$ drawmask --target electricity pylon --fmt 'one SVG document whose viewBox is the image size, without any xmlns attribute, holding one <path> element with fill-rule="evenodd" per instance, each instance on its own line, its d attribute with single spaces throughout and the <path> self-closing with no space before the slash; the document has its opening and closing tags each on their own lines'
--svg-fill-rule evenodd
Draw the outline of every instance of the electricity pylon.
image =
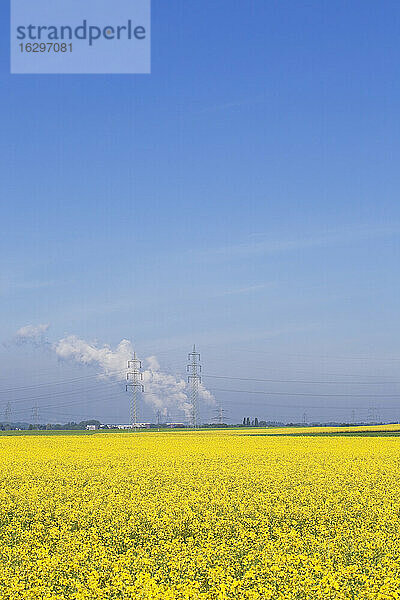
<svg viewBox="0 0 400 600">
<path fill-rule="evenodd" d="M 130 408 L 130 422 L 132 427 L 136 432 L 137 424 L 137 402 L 138 392 L 144 392 L 144 387 L 142 383 L 143 375 L 141 371 L 142 365 L 141 361 L 137 357 L 135 351 L 133 360 L 128 360 L 127 365 L 128 368 L 126 377 L 128 382 L 126 386 L 126 392 L 130 387 L 132 390 L 132 398 Z"/>
<path fill-rule="evenodd" d="M 9 400 L 6 405 L 4 413 L 5 421 L 5 425 L 7 428 L 11 428 L 11 412 L 12 414 L 11 404 Z"/>
<path fill-rule="evenodd" d="M 214 410 L 216 417 L 215 415 L 214 420 L 215 422 L 216 420 L 221 427 L 224 423 L 224 416 L 225 410 L 223 409 L 222 402 L 219 402 L 218 408 Z"/>
<path fill-rule="evenodd" d="M 38 429 L 39 423 L 39 410 L 37 402 L 36 401 L 34 405 L 32 408 L 32 424 L 34 428 L 34 429 Z"/>
<path fill-rule="evenodd" d="M 191 425 L 193 428 L 197 428 L 199 424 L 199 417 L 198 398 L 199 386 L 201 382 L 201 378 L 200 374 L 201 370 L 200 359 L 200 354 L 196 350 L 195 344 L 193 347 L 193 351 L 188 354 L 188 358 L 189 364 L 187 365 L 188 381 L 191 387 L 190 399 L 191 403 Z"/>
</svg>

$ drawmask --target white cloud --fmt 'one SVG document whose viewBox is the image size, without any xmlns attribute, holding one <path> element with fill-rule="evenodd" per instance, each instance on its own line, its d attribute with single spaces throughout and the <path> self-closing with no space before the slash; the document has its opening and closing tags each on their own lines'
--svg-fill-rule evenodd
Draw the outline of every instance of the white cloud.
<svg viewBox="0 0 400 600">
<path fill-rule="evenodd" d="M 21 327 L 16 334 L 16 338 L 17 342 L 38 341 L 42 340 L 44 335 L 48 330 L 50 326 L 49 324 L 40 324 L 35 326 L 33 325 L 28 325 Z"/>
</svg>

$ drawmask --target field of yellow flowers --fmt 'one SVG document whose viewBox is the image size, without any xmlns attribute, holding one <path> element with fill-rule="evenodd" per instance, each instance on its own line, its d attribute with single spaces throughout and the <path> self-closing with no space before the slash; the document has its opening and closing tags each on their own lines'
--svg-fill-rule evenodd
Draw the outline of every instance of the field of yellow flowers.
<svg viewBox="0 0 400 600">
<path fill-rule="evenodd" d="M 241 434 L 233 430 L 217 432 L 147 433 L 110 433 L 87 436 L 32 436 L 0 437 L 0 598 L 10 600 L 28 599 L 53 600 L 137 599 L 148 600 L 214 599 L 278 600 L 311 599 L 391 600 L 400 598 L 400 437 L 271 437 Z"/>
</svg>

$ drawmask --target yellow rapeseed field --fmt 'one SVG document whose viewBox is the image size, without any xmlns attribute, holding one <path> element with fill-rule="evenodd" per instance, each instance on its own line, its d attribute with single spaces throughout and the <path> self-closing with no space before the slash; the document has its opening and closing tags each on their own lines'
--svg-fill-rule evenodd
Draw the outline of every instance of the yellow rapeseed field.
<svg viewBox="0 0 400 600">
<path fill-rule="evenodd" d="M 145 600 L 216 599 L 276 600 L 313 599 L 391 600 L 400 598 L 400 437 L 277 437 L 253 436 L 233 431 L 220 432 L 144 433 L 97 434 L 90 436 L 25 436 L 0 438 L 0 598 L 10 600 L 28 599 L 47 600 L 141 599 Z"/>
</svg>

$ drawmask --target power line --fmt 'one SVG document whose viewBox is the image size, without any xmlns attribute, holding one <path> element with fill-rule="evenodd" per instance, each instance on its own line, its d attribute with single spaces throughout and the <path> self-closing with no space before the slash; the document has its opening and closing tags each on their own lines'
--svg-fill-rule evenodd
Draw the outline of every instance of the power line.
<svg viewBox="0 0 400 600">
<path fill-rule="evenodd" d="M 400 357 L 387 357 L 365 356 L 339 356 L 323 354 L 319 354 L 291 353 L 284 353 L 284 352 L 279 354 L 282 356 L 289 356 L 299 358 L 316 358 L 325 360 L 329 359 L 338 360 L 362 360 L 366 361 L 370 360 L 385 361 L 400 361 Z M 272 355 L 277 356 L 277 352 L 259 350 L 243 349 L 235 347 L 230 349 L 244 353 L 252 353 L 259 354 Z"/>
<path fill-rule="evenodd" d="M 242 390 L 223 389 L 213 388 L 208 388 L 212 391 L 221 392 L 237 393 L 254 394 L 268 396 L 273 395 L 296 396 L 310 396 L 319 397 L 324 395 L 312 394 L 296 394 L 273 392 L 260 391 Z M 309 408 L 338 409 L 348 410 L 349 406 L 343 407 L 337 405 L 333 406 L 323 406 L 307 405 L 302 404 L 301 406 L 305 408 Z M 292 405 L 286 405 L 279 403 L 281 404 L 269 404 L 269 406 L 296 408 Z M 361 406 L 352 406 L 349 408 L 359 409 L 366 409 L 369 407 Z M 393 410 L 398 407 L 381 407 L 380 405 L 380 409 L 385 410 Z M 334 395 L 329 395 L 332 397 L 337 397 Z M 366 397 L 362 395 L 358 397 Z"/>
<path fill-rule="evenodd" d="M 23 403 L 29 400 L 35 403 L 32 409 L 32 419 L 38 421 L 38 401 L 55 400 L 59 398 L 61 402 L 44 404 L 39 407 L 51 411 L 64 406 L 74 406 L 82 403 L 81 399 L 62 402 L 63 399 L 74 398 L 83 392 L 98 392 L 94 400 L 86 400 L 87 404 L 115 398 L 121 398 L 120 394 L 112 394 L 116 386 L 120 386 L 119 381 L 101 380 L 100 377 L 113 377 L 125 372 L 116 370 L 101 374 L 98 373 L 45 383 L 2 389 L 0 393 L 10 393 L 25 391 L 28 395 L 30 390 L 40 390 L 53 386 L 64 386 L 77 383 L 77 388 L 51 391 L 47 390 L 34 396 L 26 395 L 12 400 L 13 404 L 13 413 L 21 413 L 26 414 L 27 408 L 15 408 L 15 404 Z M 328 380 L 272 378 L 240 377 L 214 374 L 204 376 L 209 379 L 278 384 L 321 385 L 334 385 L 339 386 L 358 385 L 362 386 L 395 385 L 399 381 L 336 381 Z M 225 389 L 211 388 L 210 391 L 268 396 L 302 397 L 317 398 L 372 398 L 376 401 L 380 399 L 393 399 L 400 398 L 400 394 L 325 393 L 305 392 L 296 391 L 292 392 L 278 391 Z M 200 371 L 200 355 L 194 347 L 188 358 L 190 362 L 187 367 L 188 375 L 188 382 L 191 386 L 190 392 L 191 410 L 191 425 L 196 428 L 199 423 L 199 387 L 201 382 Z M 142 384 L 141 362 L 137 359 L 135 354 L 132 363 L 137 362 L 136 367 L 131 363 L 132 370 L 127 374 L 128 386 L 132 386 L 131 421 L 133 428 L 137 422 L 137 392 L 145 393 Z M 365 375 L 335 374 L 339 377 L 377 378 L 378 376 Z M 331 408 L 343 410 L 343 407 L 309 406 L 314 409 L 326 409 Z M 223 409 L 221 405 L 217 419 L 222 422 Z M 86 381 L 92 383 L 93 379 L 97 379 L 96 385 L 85 386 Z M 8 420 L 11 420 L 11 404 L 9 400 L 7 406 L 9 407 Z M 395 410 L 396 407 L 379 407 L 383 410 Z M 281 404 L 277 405 L 269 404 L 269 406 L 286 406 Z M 353 410 L 357 408 L 364 409 L 366 407 L 353 407 Z M 174 374 L 177 378 L 184 375 Z M 291 409 L 296 407 L 285 405 Z M 110 392 L 105 391 L 110 388 Z"/>
<path fill-rule="evenodd" d="M 311 380 L 289 379 L 255 378 L 246 377 L 248 378 L 220 375 L 208 375 L 207 373 L 206 378 L 261 382 L 276 383 L 316 384 L 323 385 L 325 384 L 332 385 L 393 385 L 400 384 L 398 381 L 369 382 L 357 381 L 333 381 Z M 53 385 L 57 386 L 84 380 L 98 379 L 98 383 L 103 385 L 118 385 L 118 382 L 109 381 L 103 382 L 100 378 L 103 374 L 97 374 L 89 376 L 63 380 L 58 382 L 47 383 L 0 390 L 0 393 L 12 393 L 17 391 L 47 387 Z M 34 399 L 41 399 L 49 397 L 56 397 L 70 393 L 70 390 L 58 392 L 48 392 L 34 397 Z M 30 395 L 14 399 L 13 402 L 22 402 L 33 398 Z M 96 387 L 84 388 L 84 391 L 90 391 L 96 389 Z M 116 371 L 113 373 L 119 374 L 125 371 Z"/>
<path fill-rule="evenodd" d="M 364 398 L 394 398 L 392 399 L 400 398 L 400 394 L 386 394 L 382 395 L 370 394 L 336 394 L 332 393 L 328 394 L 324 393 L 291 392 L 262 391 L 244 390 L 220 389 L 216 388 L 209 388 L 210 391 L 220 391 L 236 393 L 249 393 L 269 395 L 288 396 L 315 397 L 319 398 L 323 397 Z"/>
<path fill-rule="evenodd" d="M 97 386 L 87 387 L 76 390 L 68 390 L 51 393 L 52 392 L 48 393 L 32 397 L 33 396 L 28 396 L 22 397 L 15 399 L 13 399 L 13 403 L 17 403 L 24 402 L 28 400 L 40 400 L 50 398 L 55 398 L 72 394 L 80 393 L 84 392 L 98 390 L 100 385 L 95 385 Z M 118 382 L 114 382 L 108 381 L 110 382 L 103 382 L 101 387 L 106 386 L 114 386 L 118 385 L 119 386 Z"/>
<path fill-rule="evenodd" d="M 73 406 L 82 404 L 82 400 L 81 398 L 77 400 L 74 400 L 62 403 L 52 404 L 45 404 L 40 405 L 40 409 L 47 409 L 56 408 L 64 406 Z M 100 400 L 114 399 L 118 398 L 122 399 L 122 394 L 120 393 L 112 395 L 108 393 L 101 396 L 96 396 L 96 398 L 88 400 L 85 400 L 85 404 L 91 404 L 96 403 Z M 13 413 L 25 413 L 30 409 L 27 407 L 23 407 L 14 409 Z"/>
<path fill-rule="evenodd" d="M 393 381 L 383 382 L 375 382 L 345 381 L 347 382 L 338 381 L 307 380 L 289 379 L 274 379 L 254 378 L 246 377 L 248 378 L 230 376 L 216 375 L 207 375 L 202 376 L 207 378 L 222 379 L 245 381 L 263 382 L 280 383 L 289 383 L 312 384 L 346 385 L 376 385 L 399 384 L 400 382 Z"/>
<path fill-rule="evenodd" d="M 24 390 L 33 389 L 44 387 L 63 385 L 69 383 L 73 383 L 77 381 L 87 380 L 101 377 L 106 375 L 105 373 L 100 373 L 91 375 L 57 381 L 18 387 L 1 389 L 0 393 L 7 393 Z M 107 376 L 121 374 L 125 372 L 123 369 L 119 371 L 111 372 L 108 373 L 107 372 Z"/>
<path fill-rule="evenodd" d="M 291 379 L 271 378 L 241 378 L 222 375 L 205 375 L 209 378 L 232 379 L 247 381 L 253 381 L 277 383 L 295 383 L 314 384 L 345 385 L 349 384 L 366 385 L 377 385 L 400 384 L 400 381 L 374 381 L 370 382 L 362 381 L 351 381 L 349 382 L 335 381 Z M 0 389 L 0 393 L 10 393 L 18 391 L 34 389 L 45 387 L 56 386 L 98 378 L 106 376 L 116 376 L 125 372 L 125 370 L 116 370 L 105 373 L 99 373 L 91 375 L 82 376 L 55 381 L 16 387 L 6 388 Z M 329 374 L 336 375 L 343 377 L 357 377 L 357 375 L 347 374 Z M 378 376 L 366 375 L 363 377 L 376 379 Z"/>
</svg>

